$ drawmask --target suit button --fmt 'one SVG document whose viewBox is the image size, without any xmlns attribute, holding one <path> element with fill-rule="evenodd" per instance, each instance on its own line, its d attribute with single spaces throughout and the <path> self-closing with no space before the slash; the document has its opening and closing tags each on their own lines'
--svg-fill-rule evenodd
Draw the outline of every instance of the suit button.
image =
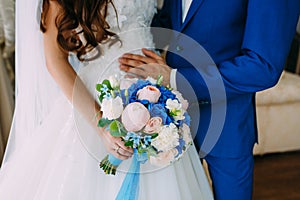
<svg viewBox="0 0 300 200">
<path fill-rule="evenodd" d="M 176 51 L 180 51 L 184 49 L 180 46 L 178 44 L 176 47 Z"/>
<path fill-rule="evenodd" d="M 201 105 L 205 105 L 210 104 L 210 102 L 205 100 L 201 100 L 197 102 Z"/>
</svg>

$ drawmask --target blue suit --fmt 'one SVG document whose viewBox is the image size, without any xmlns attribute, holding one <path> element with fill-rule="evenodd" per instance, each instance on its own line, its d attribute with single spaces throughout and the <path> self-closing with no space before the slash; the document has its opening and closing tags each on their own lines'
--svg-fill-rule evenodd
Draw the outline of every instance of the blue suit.
<svg viewBox="0 0 300 200">
<path fill-rule="evenodd" d="M 181 24 L 181 0 L 165 0 L 164 5 L 153 21 L 153 26 L 171 29 L 182 33 L 192 38 L 205 48 L 215 63 L 224 85 L 226 96 L 224 106 L 226 106 L 226 116 L 220 136 L 216 144 L 207 154 L 206 159 L 209 165 L 215 188 L 215 195 L 217 199 L 246 199 L 251 198 L 252 186 L 253 161 L 252 152 L 254 143 L 258 141 L 257 134 L 255 108 L 255 92 L 270 88 L 276 84 L 282 72 L 292 39 L 295 33 L 297 21 L 300 10 L 300 0 L 193 0 L 185 21 Z M 180 56 L 190 54 L 197 55 L 193 48 L 185 43 L 178 34 L 174 33 L 170 38 L 169 50 L 177 53 L 168 52 L 166 57 L 168 65 L 177 69 L 179 73 L 188 79 L 196 94 L 199 102 L 200 114 L 199 126 L 195 140 L 196 145 L 200 150 L 210 124 L 211 112 L 211 107 L 219 103 L 212 101 L 208 86 L 203 78 L 195 69 L 202 66 L 193 66 Z M 179 80 L 181 76 L 177 75 L 177 89 L 185 95 L 186 85 Z M 234 188 L 234 182 L 245 178 L 244 186 Z M 216 175 L 224 170 L 225 175 Z M 244 166 L 244 162 L 249 163 Z M 229 180 L 232 176 L 233 180 Z"/>
</svg>

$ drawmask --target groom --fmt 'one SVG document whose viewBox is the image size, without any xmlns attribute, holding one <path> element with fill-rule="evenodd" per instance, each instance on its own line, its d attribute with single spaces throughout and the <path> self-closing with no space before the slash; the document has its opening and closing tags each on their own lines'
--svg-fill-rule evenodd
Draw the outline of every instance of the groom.
<svg viewBox="0 0 300 200">
<path fill-rule="evenodd" d="M 166 64 L 159 56 L 148 50 L 143 50 L 145 57 L 125 53 L 119 60 L 121 69 L 128 72 L 134 73 L 142 77 L 153 74 L 162 74 L 167 81 L 185 95 L 187 86 L 182 77 L 188 80 L 196 94 L 199 102 L 200 114 L 199 126 L 195 140 L 195 144 L 205 156 L 213 183 L 215 199 L 231 199 L 244 200 L 252 198 L 253 172 L 254 162 L 252 152 L 254 144 L 257 140 L 256 118 L 255 111 L 255 92 L 274 86 L 277 82 L 283 69 L 292 39 L 294 35 L 300 8 L 300 0 L 228 0 L 224 1 L 218 0 L 165 0 L 163 7 L 153 20 L 153 26 L 166 28 L 178 31 L 165 37 L 154 37 L 159 42 L 165 42 L 169 38 L 169 51 L 166 56 Z M 217 73 L 211 68 L 204 69 L 201 64 L 195 66 L 183 59 L 184 55 L 188 55 L 193 58 L 199 57 L 200 52 L 182 38 L 185 38 L 177 32 L 182 33 L 190 37 L 204 47 L 216 64 Z M 221 79 L 225 90 L 224 100 L 212 101 L 214 86 L 208 84 L 205 77 L 215 80 Z M 204 149 L 207 133 L 218 135 L 216 143 L 211 150 Z M 213 122 L 213 111 L 216 107 L 221 110 L 225 110 L 225 121 Z M 209 132 L 210 124 L 223 126 L 219 133 Z M 159 63 L 146 68 L 141 66 L 148 63 Z"/>
</svg>

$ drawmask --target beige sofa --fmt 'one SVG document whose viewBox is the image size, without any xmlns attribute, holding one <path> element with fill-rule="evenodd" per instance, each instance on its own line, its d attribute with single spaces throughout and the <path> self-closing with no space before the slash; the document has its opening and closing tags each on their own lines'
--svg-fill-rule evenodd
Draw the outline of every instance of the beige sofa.
<svg viewBox="0 0 300 200">
<path fill-rule="evenodd" d="M 257 98 L 257 113 L 259 136 L 259 144 L 254 147 L 254 154 L 260 154 L 300 150 L 300 76 L 288 72 L 284 72 L 276 86 L 267 90 L 257 93 L 256 100 Z"/>
</svg>

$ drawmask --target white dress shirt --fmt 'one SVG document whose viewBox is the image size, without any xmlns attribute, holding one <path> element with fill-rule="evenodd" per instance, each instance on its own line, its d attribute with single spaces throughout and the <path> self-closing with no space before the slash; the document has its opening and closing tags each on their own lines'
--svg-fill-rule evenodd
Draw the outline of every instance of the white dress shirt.
<svg viewBox="0 0 300 200">
<path fill-rule="evenodd" d="M 182 0 L 182 23 L 183 23 L 187 15 L 189 9 L 192 2 L 192 0 Z"/>
<path fill-rule="evenodd" d="M 192 0 L 182 0 L 182 23 L 183 23 L 187 15 L 189 9 L 192 2 Z M 170 75 L 170 86 L 174 89 L 176 90 L 177 87 L 176 82 L 176 75 L 177 69 L 172 69 Z"/>
</svg>

